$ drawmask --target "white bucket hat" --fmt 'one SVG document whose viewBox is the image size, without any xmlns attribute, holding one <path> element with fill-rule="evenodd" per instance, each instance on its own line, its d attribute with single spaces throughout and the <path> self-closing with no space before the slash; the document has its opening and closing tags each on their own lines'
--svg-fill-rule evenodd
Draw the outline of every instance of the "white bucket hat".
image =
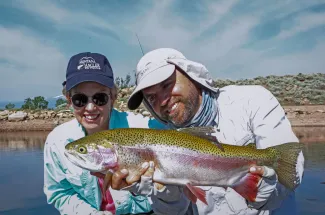
<svg viewBox="0 0 325 215">
<path fill-rule="evenodd" d="M 185 57 L 182 53 L 174 49 L 168 48 L 160 48 L 147 53 L 140 60 L 137 65 L 136 70 L 136 86 L 131 95 L 128 101 L 128 108 L 131 110 L 138 108 L 143 100 L 142 90 L 146 88 L 157 84 L 165 80 L 171 76 L 174 72 L 176 67 L 187 74 L 189 78 L 201 85 L 203 87 L 209 90 L 214 92 L 218 92 L 218 88 L 214 88 L 212 85 L 213 80 L 210 76 L 208 71 L 205 66 L 199 63 L 188 60 Z M 147 106 L 149 104 L 144 104 Z"/>
</svg>

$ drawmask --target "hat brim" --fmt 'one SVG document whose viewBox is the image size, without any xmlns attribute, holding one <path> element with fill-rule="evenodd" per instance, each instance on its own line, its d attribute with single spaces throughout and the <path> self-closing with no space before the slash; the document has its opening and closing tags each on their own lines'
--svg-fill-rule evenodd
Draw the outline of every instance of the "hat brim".
<svg viewBox="0 0 325 215">
<path fill-rule="evenodd" d="M 140 105 L 143 99 L 143 95 L 141 91 L 142 90 L 149 87 L 157 84 L 165 80 L 171 76 L 175 70 L 175 65 L 171 64 L 168 64 L 155 70 L 144 76 L 134 90 L 129 99 L 127 104 L 129 109 L 133 110 L 137 109 Z"/>
<path fill-rule="evenodd" d="M 109 88 L 113 88 L 114 86 L 114 82 L 113 78 L 105 75 L 99 74 L 97 73 L 96 75 L 92 74 L 89 72 L 82 72 L 77 75 L 73 76 L 68 79 L 67 78 L 66 87 L 66 91 L 68 91 L 79 84 L 85 82 L 96 82 L 100 84 Z"/>
</svg>

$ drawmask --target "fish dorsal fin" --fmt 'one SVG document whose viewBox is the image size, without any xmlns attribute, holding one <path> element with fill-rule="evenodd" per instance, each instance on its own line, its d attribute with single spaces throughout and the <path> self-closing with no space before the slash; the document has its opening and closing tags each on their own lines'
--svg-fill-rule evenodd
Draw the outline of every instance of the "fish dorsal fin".
<svg viewBox="0 0 325 215">
<path fill-rule="evenodd" d="M 201 127 L 197 127 L 181 128 L 177 129 L 177 131 L 187 133 L 191 135 L 199 137 L 207 140 L 212 142 L 218 146 L 223 152 L 224 150 L 221 143 L 218 141 L 215 135 L 212 135 L 217 132 L 213 126 L 203 126 Z"/>
<path fill-rule="evenodd" d="M 246 145 L 246 147 L 250 147 L 256 149 L 256 144 L 254 143 L 248 143 L 250 144 Z"/>
<path fill-rule="evenodd" d="M 214 142 L 218 142 L 216 137 L 212 135 L 215 131 L 214 127 L 210 126 L 211 127 L 198 127 L 180 128 L 176 130 L 178 131 L 190 134 L 194 136 L 200 137 L 208 140 Z"/>
</svg>

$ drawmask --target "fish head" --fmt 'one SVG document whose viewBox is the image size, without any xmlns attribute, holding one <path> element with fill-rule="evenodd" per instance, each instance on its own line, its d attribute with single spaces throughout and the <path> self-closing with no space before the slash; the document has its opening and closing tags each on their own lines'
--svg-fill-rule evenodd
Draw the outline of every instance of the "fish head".
<svg viewBox="0 0 325 215">
<path fill-rule="evenodd" d="M 68 160 L 77 166 L 81 168 L 86 169 L 92 172 L 106 172 L 109 170 L 114 170 L 117 166 L 118 162 L 116 150 L 115 150 L 114 146 L 109 139 L 103 138 L 92 138 L 96 136 L 88 136 L 67 144 L 65 147 L 65 151 L 64 153 Z"/>
</svg>

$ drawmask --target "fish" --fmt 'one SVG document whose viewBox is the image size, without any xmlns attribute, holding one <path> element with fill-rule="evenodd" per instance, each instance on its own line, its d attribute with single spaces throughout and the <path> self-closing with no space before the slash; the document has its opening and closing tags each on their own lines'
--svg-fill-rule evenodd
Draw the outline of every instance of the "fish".
<svg viewBox="0 0 325 215">
<path fill-rule="evenodd" d="M 122 128 L 107 130 L 95 133 L 66 144 L 64 154 L 72 163 L 81 168 L 94 172 L 104 173 L 108 177 L 104 180 L 108 183 L 113 172 L 126 168 L 131 174 L 138 170 L 142 163 L 154 161 L 155 165 L 153 181 L 161 184 L 178 185 L 188 189 L 185 194 L 192 202 L 196 203 L 198 199 L 207 205 L 206 192 L 201 186 L 207 186 L 230 187 L 249 201 L 254 202 L 256 198 L 260 176 L 249 173 L 249 168 L 254 165 L 272 167 L 277 174 L 279 182 L 292 191 L 299 185 L 302 177 L 297 170 L 304 166 L 302 146 L 299 142 L 291 142 L 264 149 L 257 149 L 254 143 L 243 146 L 232 145 L 218 142 L 214 134 L 214 127 L 196 127 L 173 130 L 164 130 L 144 128 Z"/>
</svg>

